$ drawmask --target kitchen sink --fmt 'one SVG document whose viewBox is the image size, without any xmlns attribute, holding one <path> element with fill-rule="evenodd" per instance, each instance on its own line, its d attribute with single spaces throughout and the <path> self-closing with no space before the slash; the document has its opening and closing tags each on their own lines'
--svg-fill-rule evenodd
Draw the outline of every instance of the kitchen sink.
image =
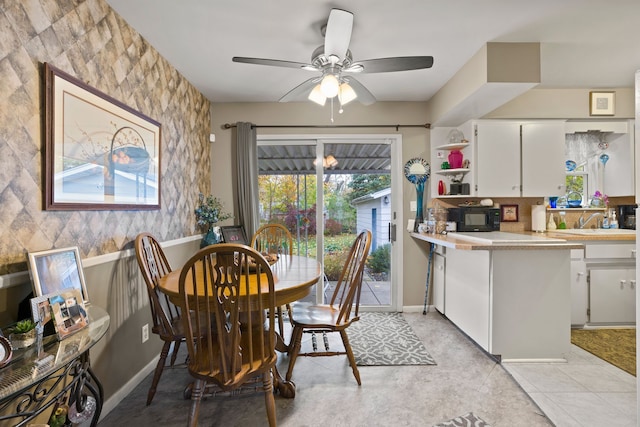
<svg viewBox="0 0 640 427">
<path fill-rule="evenodd" d="M 561 229 L 553 230 L 553 232 L 562 233 L 572 234 L 577 235 L 587 235 L 585 236 L 594 235 L 635 235 L 636 230 L 628 229 L 594 229 Z"/>
</svg>

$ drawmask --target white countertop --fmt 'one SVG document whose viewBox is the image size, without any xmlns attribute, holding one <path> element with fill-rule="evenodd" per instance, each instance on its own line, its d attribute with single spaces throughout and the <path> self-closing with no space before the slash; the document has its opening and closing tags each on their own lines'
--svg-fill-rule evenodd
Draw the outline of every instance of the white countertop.
<svg viewBox="0 0 640 427">
<path fill-rule="evenodd" d="M 451 237 L 486 244 L 505 244 L 522 243 L 529 244 L 542 243 L 565 242 L 565 239 L 546 237 L 541 235 L 529 234 L 522 234 L 497 231 L 493 231 L 489 232 L 451 232 L 447 234 Z"/>
</svg>

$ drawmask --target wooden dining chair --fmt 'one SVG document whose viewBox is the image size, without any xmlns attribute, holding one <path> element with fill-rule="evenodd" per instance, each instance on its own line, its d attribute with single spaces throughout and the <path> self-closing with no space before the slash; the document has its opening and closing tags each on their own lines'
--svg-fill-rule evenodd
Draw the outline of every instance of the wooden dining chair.
<svg viewBox="0 0 640 427">
<path fill-rule="evenodd" d="M 276 223 L 270 223 L 262 226 L 253 234 L 251 241 L 251 246 L 264 255 L 264 254 L 275 255 L 279 257 L 286 255 L 293 256 L 293 238 L 290 232 L 284 225 Z M 283 310 L 280 306 L 276 308 L 277 313 L 280 336 L 284 338 L 284 329 Z"/>
<path fill-rule="evenodd" d="M 197 425 L 200 403 L 210 384 L 226 392 L 237 390 L 243 385 L 256 379 L 262 383 L 269 426 L 276 426 L 276 419 L 272 372 L 277 361 L 275 350 L 275 295 L 273 274 L 268 263 L 262 255 L 254 249 L 246 245 L 224 243 L 203 248 L 187 261 L 181 271 L 179 282 L 180 306 L 183 312 L 192 311 L 195 315 L 183 318 L 189 356 L 188 371 L 196 379 L 191 391 L 192 406 L 188 416 L 190 426 Z M 203 335 L 197 334 L 200 330 L 208 332 Z"/>
<path fill-rule="evenodd" d="M 289 255 L 289 256 L 293 255 L 293 239 L 291 234 L 285 226 L 277 223 L 270 223 L 262 226 L 252 235 L 251 246 L 263 254 Z"/>
<path fill-rule="evenodd" d="M 160 355 L 148 393 L 146 405 L 150 405 L 154 396 L 165 365 L 168 354 L 172 343 L 174 345 L 170 362 L 170 366 L 174 366 L 180 344 L 185 338 L 180 309 L 172 303 L 167 296 L 159 290 L 158 283 L 161 278 L 172 271 L 169 263 L 157 239 L 147 231 L 137 235 L 134 244 L 137 261 L 148 292 L 153 323 L 151 332 L 158 335 L 164 343 Z"/>
<path fill-rule="evenodd" d="M 289 315 L 293 326 L 289 349 L 290 359 L 285 381 L 290 381 L 297 357 L 302 356 L 324 356 L 347 355 L 350 364 L 358 385 L 361 385 L 361 379 L 346 331 L 351 324 L 359 319 L 359 308 L 361 288 L 365 264 L 369 253 L 372 236 L 370 230 L 365 230 L 357 236 L 351 248 L 338 281 L 328 305 L 313 305 L 309 303 L 295 303 L 291 304 Z M 315 351 L 307 353 L 300 353 L 302 337 L 304 332 L 319 333 L 325 333 L 338 332 L 341 336 L 345 351 L 330 351 L 325 343 L 325 351 Z"/>
</svg>

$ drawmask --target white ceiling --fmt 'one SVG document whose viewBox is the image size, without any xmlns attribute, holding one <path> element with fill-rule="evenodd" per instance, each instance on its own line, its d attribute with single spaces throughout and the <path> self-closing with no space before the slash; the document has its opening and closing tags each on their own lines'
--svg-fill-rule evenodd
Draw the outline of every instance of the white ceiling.
<svg viewBox="0 0 640 427">
<path fill-rule="evenodd" d="M 432 69 L 387 73 L 358 75 L 358 80 L 368 88 L 379 101 L 427 101 L 487 42 L 541 42 L 542 81 L 540 87 L 582 88 L 601 89 L 634 86 L 634 72 L 640 68 L 640 0 L 334 0 L 106 0 L 112 7 L 212 102 L 273 102 L 313 75 L 308 71 L 231 62 L 234 55 L 310 63 L 313 49 L 324 44 L 320 29 L 333 6 L 354 12 L 354 24 L 350 47 L 354 61 L 383 57 L 429 55 L 435 57 Z"/>
</svg>

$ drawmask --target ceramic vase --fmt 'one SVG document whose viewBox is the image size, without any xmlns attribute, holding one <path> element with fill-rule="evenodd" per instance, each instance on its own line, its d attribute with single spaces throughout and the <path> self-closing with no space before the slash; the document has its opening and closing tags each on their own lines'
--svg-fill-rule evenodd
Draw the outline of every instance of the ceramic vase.
<svg viewBox="0 0 640 427">
<path fill-rule="evenodd" d="M 463 154 L 458 150 L 452 150 L 449 154 L 448 156 L 448 160 L 449 164 L 452 169 L 457 169 L 462 167 L 463 159 Z"/>
</svg>

